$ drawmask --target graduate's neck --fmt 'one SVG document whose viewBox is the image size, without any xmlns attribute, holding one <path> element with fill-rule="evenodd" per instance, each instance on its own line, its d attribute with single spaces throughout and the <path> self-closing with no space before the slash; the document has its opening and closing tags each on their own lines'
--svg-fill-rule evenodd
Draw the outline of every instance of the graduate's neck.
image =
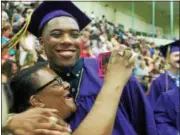
<svg viewBox="0 0 180 135">
<path fill-rule="evenodd" d="M 178 75 L 179 73 L 179 69 L 177 68 L 172 67 L 168 70 L 174 75 Z"/>
<path fill-rule="evenodd" d="M 50 68 L 56 72 L 57 73 L 62 73 L 66 67 L 57 65 L 51 62 L 49 62 Z"/>
<path fill-rule="evenodd" d="M 59 65 L 57 65 L 51 62 L 49 62 L 50 68 L 56 72 L 58 74 L 64 73 L 65 72 L 69 72 L 73 66 L 70 67 L 68 66 L 69 67 L 65 66 L 61 65 L 63 66 Z"/>
</svg>

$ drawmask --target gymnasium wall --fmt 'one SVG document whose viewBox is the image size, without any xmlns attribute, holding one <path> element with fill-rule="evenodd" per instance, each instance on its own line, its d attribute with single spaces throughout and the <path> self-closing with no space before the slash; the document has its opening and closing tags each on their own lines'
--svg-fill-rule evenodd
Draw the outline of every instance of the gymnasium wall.
<svg viewBox="0 0 180 135">
<path fill-rule="evenodd" d="M 105 15 L 107 19 L 117 25 L 119 24 L 123 24 L 125 27 L 126 28 L 131 28 L 132 26 L 132 20 L 131 16 L 132 16 L 131 10 L 131 6 L 132 6 L 131 2 L 98 2 L 92 1 L 94 2 L 74 2 L 75 4 L 89 15 L 91 15 L 91 12 L 94 11 L 94 15 L 97 16 L 102 17 L 100 16 Z M 152 31 L 152 6 L 144 3 L 145 2 L 134 2 L 134 28 L 138 31 L 142 32 L 151 33 Z M 166 17 L 164 17 L 163 13 L 156 8 L 155 24 L 157 29 L 166 35 L 170 36 L 170 18 Z M 176 16 L 176 20 L 174 22 L 174 36 L 178 38 L 179 38 L 179 18 L 178 20 Z"/>
</svg>

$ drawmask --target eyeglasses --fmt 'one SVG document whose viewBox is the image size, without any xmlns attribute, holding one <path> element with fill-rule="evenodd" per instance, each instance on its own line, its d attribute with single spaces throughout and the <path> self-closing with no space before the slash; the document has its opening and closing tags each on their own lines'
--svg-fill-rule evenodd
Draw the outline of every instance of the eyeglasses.
<svg viewBox="0 0 180 135">
<path fill-rule="evenodd" d="M 63 85 L 63 81 L 61 77 L 58 76 L 56 77 L 52 80 L 39 88 L 35 91 L 39 92 L 40 91 L 55 81 L 57 82 L 59 86 L 62 86 Z"/>
</svg>

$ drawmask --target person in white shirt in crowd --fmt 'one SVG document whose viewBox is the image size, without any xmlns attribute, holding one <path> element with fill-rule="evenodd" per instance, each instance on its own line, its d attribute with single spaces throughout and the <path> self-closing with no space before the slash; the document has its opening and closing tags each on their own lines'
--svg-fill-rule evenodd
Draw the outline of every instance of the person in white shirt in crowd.
<svg viewBox="0 0 180 135">
<path fill-rule="evenodd" d="M 97 58 L 99 54 L 104 53 L 109 51 L 107 49 L 105 45 L 104 47 L 104 44 L 99 40 L 98 39 L 97 46 L 93 47 L 92 50 L 93 56 L 94 54 Z"/>
<path fill-rule="evenodd" d="M 20 65 L 22 69 L 26 68 L 32 65 L 37 62 L 38 57 L 37 59 L 36 44 L 36 39 L 37 41 L 36 37 L 29 33 L 25 33 L 27 34 L 21 38 L 20 41 L 20 49 L 19 64 Z"/>
<path fill-rule="evenodd" d="M 144 76 L 148 76 L 149 75 L 148 70 L 148 68 L 144 60 L 142 58 L 142 60 L 139 65 L 139 66 L 136 70 L 135 75 L 137 79 L 137 80 L 141 81 L 143 77 Z"/>
<path fill-rule="evenodd" d="M 91 14 L 91 16 L 90 16 L 92 20 L 95 19 L 94 11 L 92 11 Z"/>
<path fill-rule="evenodd" d="M 92 47 L 96 47 L 97 45 L 97 40 L 100 34 L 100 32 L 98 28 L 97 29 L 97 24 L 92 24 L 92 26 L 90 30 L 91 32 L 91 33 Z"/>
<path fill-rule="evenodd" d="M 113 34 L 111 38 L 111 43 L 113 47 L 113 48 L 117 48 L 119 45 L 118 40 L 117 42 L 118 36 L 119 35 Z"/>
<path fill-rule="evenodd" d="M 100 39 L 103 44 L 103 45 L 105 52 L 108 52 L 109 50 L 109 52 L 113 50 L 113 46 L 109 40 L 108 39 L 108 34 L 107 33 L 103 33 L 100 37 Z"/>
<path fill-rule="evenodd" d="M 4 3 L 1 3 L 2 11 L 2 17 L 1 15 L 2 19 L 1 17 L 2 21 L 7 21 L 8 22 L 9 21 L 9 17 L 6 11 L 5 12 L 5 8 L 6 8 Z"/>
</svg>

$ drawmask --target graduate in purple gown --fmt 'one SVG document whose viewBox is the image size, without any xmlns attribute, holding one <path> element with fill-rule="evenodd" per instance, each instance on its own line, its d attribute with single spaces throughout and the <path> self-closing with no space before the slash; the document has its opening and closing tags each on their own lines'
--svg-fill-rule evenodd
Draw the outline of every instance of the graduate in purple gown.
<svg viewBox="0 0 180 135">
<path fill-rule="evenodd" d="M 180 92 L 178 88 L 173 88 L 175 89 L 170 90 L 167 92 L 162 94 L 159 98 L 157 102 L 157 106 L 154 112 L 155 114 L 155 118 L 157 126 L 158 135 L 177 135 L 179 132 L 180 134 L 178 125 L 180 117 L 179 118 L 180 106 Z"/>
<path fill-rule="evenodd" d="M 150 88 L 150 92 L 148 95 L 149 100 L 151 105 L 153 109 L 157 106 L 156 105 L 157 100 L 162 93 L 172 89 L 179 88 L 180 84 L 179 82 L 180 78 L 179 74 L 180 66 L 180 40 L 178 40 L 174 42 L 164 46 L 160 47 L 160 50 L 162 54 L 166 59 L 169 65 L 169 69 L 164 72 L 166 73 L 163 73 L 153 81 Z"/>
<path fill-rule="evenodd" d="M 77 128 L 91 109 L 95 101 L 97 96 L 101 89 L 104 83 L 104 80 L 98 76 L 98 62 L 96 59 L 80 58 L 80 45 L 78 42 L 79 37 L 79 33 L 84 27 L 90 23 L 89 18 L 85 15 L 78 9 L 73 7 L 68 1 L 64 2 L 60 1 L 49 2 L 44 2 L 33 12 L 32 16 L 31 21 L 28 28 L 29 31 L 40 39 L 40 42 L 43 46 L 49 61 L 50 68 L 54 70 L 64 80 L 71 84 L 71 92 L 77 105 L 77 111 L 67 120 L 71 125 L 73 131 Z M 112 135 L 156 135 L 156 127 L 155 123 L 154 116 L 152 109 L 146 96 L 140 85 L 133 75 L 131 76 L 123 91 L 117 112 L 114 126 Z M 60 22 L 58 19 L 65 22 L 60 25 L 55 25 Z M 78 25 L 80 30 L 76 30 Z M 66 21 L 62 20 L 66 17 Z M 98 122 L 102 119 L 97 119 Z M 70 30 L 75 27 L 76 29 Z M 67 25 L 71 23 L 71 25 Z"/>
</svg>

